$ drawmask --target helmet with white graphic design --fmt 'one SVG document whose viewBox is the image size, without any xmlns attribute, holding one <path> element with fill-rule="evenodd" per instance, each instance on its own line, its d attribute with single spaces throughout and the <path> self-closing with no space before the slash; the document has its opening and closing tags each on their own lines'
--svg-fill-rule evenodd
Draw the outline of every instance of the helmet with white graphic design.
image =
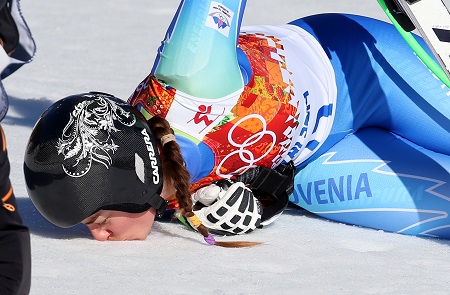
<svg viewBox="0 0 450 295">
<path fill-rule="evenodd" d="M 33 130 L 26 148 L 24 163 L 24 171 L 27 189 L 33 203 L 41 214 L 50 222 L 61 227 L 69 227 L 77 224 L 101 209 L 138 213 L 154 207 L 158 214 L 163 214 L 167 204 L 160 196 L 162 188 L 162 169 L 157 147 L 152 134 L 145 120 L 137 110 L 125 102 L 109 94 L 92 92 L 67 97 L 53 104 L 40 117 Z"/>
</svg>

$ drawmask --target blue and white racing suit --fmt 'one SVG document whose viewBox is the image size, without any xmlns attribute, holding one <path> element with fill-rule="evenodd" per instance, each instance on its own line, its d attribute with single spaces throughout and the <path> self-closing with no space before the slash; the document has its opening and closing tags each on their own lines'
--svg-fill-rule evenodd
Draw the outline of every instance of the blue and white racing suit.
<svg viewBox="0 0 450 295">
<path fill-rule="evenodd" d="M 325 14 L 306 17 L 281 26 L 240 26 L 246 1 L 186 1 L 182 2 L 163 42 L 150 75 L 139 84 L 129 100 L 148 116 L 164 116 L 174 128 L 195 188 L 220 178 L 228 178 L 259 165 L 273 168 L 283 162 L 293 160 L 297 168 L 291 201 L 309 211 L 333 220 L 395 232 L 450 238 L 450 96 L 450 90 L 429 71 L 416 56 L 392 25 L 366 17 L 342 14 Z M 419 42 L 426 47 L 423 41 L 418 37 Z"/>
</svg>

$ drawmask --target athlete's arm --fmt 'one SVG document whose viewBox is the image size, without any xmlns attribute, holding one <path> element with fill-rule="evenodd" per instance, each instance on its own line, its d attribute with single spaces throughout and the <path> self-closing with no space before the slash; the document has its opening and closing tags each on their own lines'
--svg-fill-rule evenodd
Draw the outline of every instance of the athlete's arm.
<svg viewBox="0 0 450 295">
<path fill-rule="evenodd" d="M 176 89 L 190 95 L 201 98 L 221 98 L 237 91 L 243 87 L 243 82 L 237 59 L 236 48 L 238 35 L 245 6 L 247 0 L 219 0 L 213 1 L 183 0 L 181 3 L 158 53 L 152 72 L 155 76 Z"/>
</svg>

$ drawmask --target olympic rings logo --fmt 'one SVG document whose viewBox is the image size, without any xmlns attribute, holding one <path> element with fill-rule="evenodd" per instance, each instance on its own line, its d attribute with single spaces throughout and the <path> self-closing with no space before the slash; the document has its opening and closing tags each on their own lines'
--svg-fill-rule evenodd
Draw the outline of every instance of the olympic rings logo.
<svg viewBox="0 0 450 295">
<path fill-rule="evenodd" d="M 267 130 L 267 124 L 264 118 L 260 115 L 256 114 L 252 114 L 241 119 L 237 122 L 233 126 L 230 130 L 228 136 L 228 142 L 239 150 L 232 152 L 225 157 L 219 164 L 216 170 L 217 175 L 223 178 L 230 178 L 234 174 L 241 174 L 256 166 L 255 163 L 263 159 L 272 151 L 276 144 L 276 135 L 273 131 Z M 262 130 L 252 135 L 243 142 L 238 144 L 233 138 L 233 134 L 235 134 L 235 129 L 244 122 L 250 119 L 255 119 L 259 120 L 262 124 Z M 260 157 L 256 158 L 251 147 L 259 143 L 264 136 L 268 135 L 272 138 L 272 142 L 269 148 Z M 225 166 L 226 162 L 235 155 L 238 155 L 243 164 L 248 164 L 241 166 L 236 170 L 228 174 L 222 174 L 220 171 L 221 168 Z"/>
</svg>

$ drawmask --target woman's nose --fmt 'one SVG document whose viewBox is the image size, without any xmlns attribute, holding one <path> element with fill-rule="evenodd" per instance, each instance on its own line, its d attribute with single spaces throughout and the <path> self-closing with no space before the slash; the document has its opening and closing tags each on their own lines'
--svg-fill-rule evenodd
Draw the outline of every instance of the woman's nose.
<svg viewBox="0 0 450 295">
<path fill-rule="evenodd" d="M 89 224 L 87 226 L 91 232 L 91 233 L 94 238 L 95 239 L 99 241 L 106 241 L 111 236 L 111 232 L 102 226 L 98 224 Z"/>
</svg>

